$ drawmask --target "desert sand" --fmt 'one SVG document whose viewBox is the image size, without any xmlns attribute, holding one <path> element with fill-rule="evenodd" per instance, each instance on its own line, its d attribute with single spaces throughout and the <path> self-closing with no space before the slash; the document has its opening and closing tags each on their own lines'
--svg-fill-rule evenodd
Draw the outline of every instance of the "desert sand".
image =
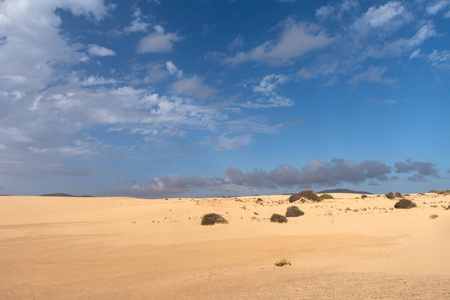
<svg viewBox="0 0 450 300">
<path fill-rule="evenodd" d="M 119 198 L 0 197 L 0 299 L 291 299 L 450 299 L 450 210 L 445 210 L 450 204 L 450 195 L 424 194 L 407 196 L 419 207 L 406 210 L 394 209 L 395 201 L 375 194 L 363 199 L 358 194 L 332 194 L 336 198 L 317 203 L 288 203 L 288 196 L 259 196 L 232 198 L 191 199 L 184 198 L 149 200 L 145 199 Z M 290 205 L 295 205 L 305 212 L 304 216 L 288 219 L 288 223 L 272 223 L 269 219 L 273 213 L 284 214 Z M 201 218 L 205 213 L 219 213 L 230 223 L 210 226 L 200 226 Z M 284 257 L 292 264 L 278 267 L 273 264 Z"/>
</svg>

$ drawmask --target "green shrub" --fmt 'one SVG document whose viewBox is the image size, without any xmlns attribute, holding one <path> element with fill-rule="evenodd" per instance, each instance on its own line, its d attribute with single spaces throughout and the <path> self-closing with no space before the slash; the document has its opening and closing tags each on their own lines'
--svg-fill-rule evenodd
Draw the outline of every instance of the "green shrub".
<svg viewBox="0 0 450 300">
<path fill-rule="evenodd" d="M 364 199 L 368 197 L 367 195 L 363 195 L 362 194 L 361 199 Z"/>
<path fill-rule="evenodd" d="M 324 194 L 320 196 L 322 199 L 334 199 L 334 197 L 332 195 L 328 194 Z"/>
<path fill-rule="evenodd" d="M 390 192 L 387 194 L 384 195 L 389 199 L 395 199 L 395 194 L 392 192 Z"/>
<path fill-rule="evenodd" d="M 278 214 L 273 214 L 271 217 L 270 221 L 272 222 L 285 223 L 288 221 L 286 217 L 282 215 Z"/>
<path fill-rule="evenodd" d="M 289 200 L 290 203 L 294 202 L 302 198 L 298 195 L 300 194 L 293 194 L 295 195 L 291 195 L 288 200 Z"/>
<path fill-rule="evenodd" d="M 408 209 L 413 208 L 418 206 L 413 202 L 410 200 L 406 199 L 402 199 L 396 203 L 394 207 L 398 209 Z"/>
<path fill-rule="evenodd" d="M 202 218 L 201 225 L 213 225 L 217 223 L 220 224 L 228 224 L 228 221 L 220 215 L 215 213 L 211 213 L 209 214 L 205 214 Z"/>
<path fill-rule="evenodd" d="M 395 195 L 395 197 L 403 197 L 403 196 L 400 192 L 396 192 Z"/>
<path fill-rule="evenodd" d="M 404 194 L 404 196 L 412 196 L 409 194 Z"/>
<path fill-rule="evenodd" d="M 313 190 L 305 190 L 303 191 L 302 191 L 297 194 L 292 195 L 289 199 L 289 203 L 290 201 L 291 203 L 303 198 L 304 199 L 310 200 L 314 202 L 319 202 L 323 200 L 323 199 L 316 194 Z"/>
<path fill-rule="evenodd" d="M 436 214 L 432 214 L 431 216 L 430 214 L 430 219 L 437 219 L 435 218 L 440 217 Z"/>
<path fill-rule="evenodd" d="M 304 215 L 304 212 L 300 210 L 297 206 L 292 206 L 287 208 L 285 216 L 288 217 L 298 217 Z"/>
<path fill-rule="evenodd" d="M 439 193 L 439 191 L 432 189 L 434 190 L 430 190 L 429 193 Z"/>
<path fill-rule="evenodd" d="M 275 262 L 275 266 L 278 266 L 291 265 L 290 261 L 288 259 L 284 258 Z"/>
</svg>

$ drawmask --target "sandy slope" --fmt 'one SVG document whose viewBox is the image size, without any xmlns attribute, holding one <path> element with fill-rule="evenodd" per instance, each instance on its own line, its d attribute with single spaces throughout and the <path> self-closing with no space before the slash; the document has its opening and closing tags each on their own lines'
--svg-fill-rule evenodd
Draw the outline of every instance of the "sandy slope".
<svg viewBox="0 0 450 300">
<path fill-rule="evenodd" d="M 272 213 L 284 213 L 289 204 L 286 196 L 261 196 L 264 204 L 258 204 L 255 197 L 204 199 L 186 199 L 150 200 L 125 198 L 0 197 L 0 299 L 242 299 L 381 299 L 450 299 L 450 210 L 444 210 L 450 203 L 450 196 L 427 194 L 408 197 L 418 203 L 418 208 L 407 210 L 393 210 L 395 201 L 373 195 L 364 200 L 353 194 L 334 194 L 336 199 L 315 203 L 296 204 L 306 213 L 300 218 L 289 218 L 288 224 L 276 224 L 268 221 Z M 226 225 L 200 226 L 201 215 L 211 212 L 220 213 L 230 222 Z M 275 261 L 287 257 L 293 265 L 281 267 L 274 266 Z M 431 214 L 437 214 L 439 218 L 429 219 Z"/>
</svg>

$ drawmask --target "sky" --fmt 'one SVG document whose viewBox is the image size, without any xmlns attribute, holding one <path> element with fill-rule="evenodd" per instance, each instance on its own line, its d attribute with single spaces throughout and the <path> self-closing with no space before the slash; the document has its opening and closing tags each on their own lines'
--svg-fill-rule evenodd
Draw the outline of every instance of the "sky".
<svg viewBox="0 0 450 300">
<path fill-rule="evenodd" d="M 306 189 L 348 188 L 376 193 L 394 191 L 414 193 L 450 189 L 450 0 L 371 1 L 355 0 L 327 1 L 283 0 L 139 0 L 0 0 L 0 194 L 31 195 L 60 192 L 104 196 L 127 196 L 147 198 L 174 197 L 195 197 L 291 193 Z"/>
</svg>

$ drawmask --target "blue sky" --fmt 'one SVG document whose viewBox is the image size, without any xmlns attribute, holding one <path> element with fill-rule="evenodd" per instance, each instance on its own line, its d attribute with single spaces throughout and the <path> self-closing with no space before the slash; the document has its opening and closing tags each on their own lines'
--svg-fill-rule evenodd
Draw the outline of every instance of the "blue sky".
<svg viewBox="0 0 450 300">
<path fill-rule="evenodd" d="M 379 193 L 391 191 L 419 192 L 450 189 L 450 117 L 450 0 L 381 1 L 221 0 L 184 1 L 156 0 L 126 1 L 78 0 L 2 0 L 0 4 L 0 168 L 0 194 L 29 195 L 56 192 L 83 194 L 146 197 L 212 196 L 296 192 L 303 189 L 349 188 Z"/>
</svg>

